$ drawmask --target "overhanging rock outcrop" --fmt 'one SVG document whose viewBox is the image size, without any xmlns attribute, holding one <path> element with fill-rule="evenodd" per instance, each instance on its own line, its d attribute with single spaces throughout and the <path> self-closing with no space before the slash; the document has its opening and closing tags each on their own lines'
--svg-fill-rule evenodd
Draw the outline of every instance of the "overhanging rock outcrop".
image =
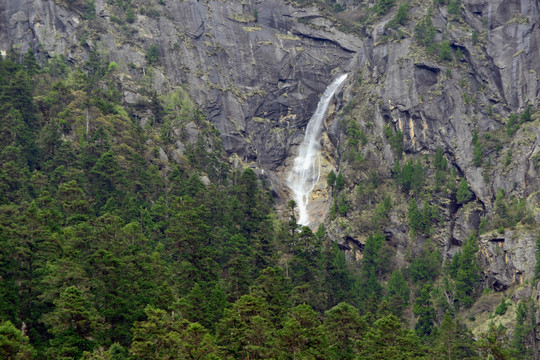
<svg viewBox="0 0 540 360">
<path fill-rule="evenodd" d="M 502 234 L 495 232 L 491 232 L 481 236 L 479 244 L 480 254 L 480 258 L 488 286 L 493 289 L 500 291 L 505 290 L 511 286 L 521 284 L 534 278 L 535 252 L 530 250 L 535 248 L 537 235 L 534 230 L 519 229 L 517 230 L 507 230 Z"/>
</svg>

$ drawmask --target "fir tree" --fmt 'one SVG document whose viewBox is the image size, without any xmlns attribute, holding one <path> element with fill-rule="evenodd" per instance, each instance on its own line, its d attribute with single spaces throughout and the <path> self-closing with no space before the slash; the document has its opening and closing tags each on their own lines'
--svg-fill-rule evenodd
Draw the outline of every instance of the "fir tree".
<svg viewBox="0 0 540 360">
<path fill-rule="evenodd" d="M 399 318 L 402 314 L 402 311 L 408 306 L 410 298 L 410 289 L 405 279 L 400 271 L 394 270 L 391 275 L 386 286 L 386 294 L 385 299 L 388 301 L 389 307 L 392 313 Z"/>
</svg>

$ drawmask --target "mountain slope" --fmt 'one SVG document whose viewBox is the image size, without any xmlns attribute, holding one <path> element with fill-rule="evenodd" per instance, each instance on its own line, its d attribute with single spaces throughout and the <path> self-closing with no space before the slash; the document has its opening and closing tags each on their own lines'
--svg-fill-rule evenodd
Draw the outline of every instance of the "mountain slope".
<svg viewBox="0 0 540 360">
<path fill-rule="evenodd" d="M 6 0 L 0 5 L 0 50 L 7 55 L 3 63 L 3 222 L 11 250 L 25 244 L 16 256 L 4 253 L 11 280 L 3 289 L 13 300 L 5 307 L 2 319 L 31 324 L 33 340 L 43 354 L 50 339 L 53 355 L 62 341 L 58 311 L 67 299 L 82 296 L 56 278 L 64 263 L 81 263 L 65 282 L 76 286 L 78 276 L 85 279 L 78 288 L 96 309 L 89 312 L 100 347 L 117 340 L 124 346 L 131 345 L 136 321 L 166 316 L 142 306 L 148 304 L 188 314 L 199 297 L 223 290 L 234 311 L 257 304 L 248 299 L 238 302 L 272 265 L 285 270 L 287 300 L 261 316 L 275 326 L 267 346 L 286 328 L 285 317 L 311 316 L 307 309 L 289 307 L 305 302 L 321 313 L 344 299 L 381 319 L 389 304 L 427 341 L 440 341 L 434 327 L 444 328 L 445 312 L 465 322 L 478 339 L 493 330 L 488 325 L 504 293 L 512 309 L 538 302 L 536 257 L 539 220 L 540 159 L 538 3 L 531 1 L 377 1 L 371 4 L 360 1 L 157 1 Z M 342 90 L 333 98 L 322 139 L 323 175 L 311 198 L 312 228 L 324 223 L 315 237 L 308 228 L 297 229 L 286 180 L 308 121 L 320 95 L 335 76 L 345 72 L 350 74 Z M 115 231 L 139 247 L 133 255 L 137 258 L 147 251 L 167 260 L 145 259 L 161 285 L 144 291 L 144 299 L 132 299 L 137 314 L 121 319 L 125 306 L 117 302 L 109 313 L 98 297 L 110 295 L 102 284 L 85 285 L 89 278 L 110 278 L 109 269 L 91 270 L 98 257 L 105 268 L 108 252 L 119 257 L 127 274 L 133 270 L 122 249 L 99 242 L 100 236 L 116 245 Z M 224 304 L 214 314 L 210 310 L 186 320 L 201 322 L 231 357 L 234 342 L 207 319 L 222 319 Z M 61 239 L 32 256 L 36 230 L 45 240 Z M 501 317 L 511 334 L 520 333 L 514 310 Z M 536 347 L 535 323 L 521 344 Z M 78 333 L 86 341 L 77 352 L 97 346 L 91 335 Z M 11 226 L 20 223 L 35 219 L 30 232 Z M 46 230 L 37 225 L 45 215 L 54 218 Z M 375 309 L 371 302 L 385 298 L 388 302 Z M 275 200 L 283 223 L 270 208 Z M 26 295 L 21 305 L 15 299 L 18 292 Z M 45 280 L 49 289 L 31 285 Z M 396 326 L 389 318 L 378 326 Z M 336 243 L 346 256 L 346 261 L 331 243 Z M 85 231 L 92 246 L 85 249 Z M 199 289 L 190 274 L 203 283 Z M 271 356 L 263 352 L 243 356 Z M 357 355 L 370 353 L 355 347 Z M 166 283 L 172 275 L 181 280 Z M 413 340 L 411 353 L 418 350 Z"/>
</svg>

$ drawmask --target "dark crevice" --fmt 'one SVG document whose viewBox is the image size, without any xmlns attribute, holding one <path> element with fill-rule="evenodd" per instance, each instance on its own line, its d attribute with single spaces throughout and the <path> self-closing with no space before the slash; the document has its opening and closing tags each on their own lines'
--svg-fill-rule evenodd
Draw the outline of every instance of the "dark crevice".
<svg viewBox="0 0 540 360">
<path fill-rule="evenodd" d="M 356 51 L 347 48 L 343 46 L 338 42 L 334 40 L 329 39 L 315 36 L 306 34 L 298 31 L 294 31 L 293 34 L 299 36 L 316 41 L 319 41 L 325 43 L 329 43 L 334 45 L 338 47 L 344 51 L 351 54 L 356 53 Z"/>
</svg>

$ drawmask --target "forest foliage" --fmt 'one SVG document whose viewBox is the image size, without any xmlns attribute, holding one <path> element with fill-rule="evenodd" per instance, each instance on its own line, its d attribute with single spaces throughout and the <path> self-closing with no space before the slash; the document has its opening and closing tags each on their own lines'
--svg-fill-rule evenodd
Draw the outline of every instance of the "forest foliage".
<svg viewBox="0 0 540 360">
<path fill-rule="evenodd" d="M 122 104 L 122 86 L 116 74 L 117 66 L 94 51 L 81 69 L 73 68 L 57 57 L 40 66 L 31 50 L 21 57 L 11 53 L 0 61 L 0 285 L 0 357 L 9 359 L 402 359 L 476 358 L 482 351 L 496 351 L 471 342 L 472 336 L 454 316 L 457 309 L 469 306 L 478 293 L 477 243 L 473 236 L 448 265 L 442 266 L 439 252 L 427 248 L 402 269 L 392 265 L 385 235 L 376 231 L 368 235 L 358 264 L 326 238 L 324 227 L 315 232 L 296 223 L 294 202 L 289 203 L 290 217 L 284 221 L 276 216 L 271 192 L 253 169 L 233 170 L 226 163 L 217 131 L 181 90 L 162 97 L 144 88 L 147 101 L 130 107 Z M 422 190 L 424 169 L 418 160 L 395 164 L 395 181 L 401 191 L 416 195 Z M 163 161 L 159 153 L 176 142 L 175 131 L 190 123 L 195 124 L 201 132 L 196 140 L 188 141 L 180 163 Z M 434 213 L 427 201 L 421 208 L 413 197 L 410 207 L 410 228 L 428 235 Z M 346 181 L 340 171 L 327 182 L 336 191 L 336 212 L 342 216 L 347 213 Z M 523 322 L 523 330 L 507 351 L 523 347 L 530 332 L 528 306 L 517 315 Z M 403 135 L 389 134 L 394 152 L 401 158 Z M 144 127 L 135 115 L 139 107 L 149 109 L 152 116 Z M 386 217 L 393 203 L 388 197 L 381 202 L 380 218 Z M 433 283 L 440 272 L 445 274 L 446 287 Z M 462 201 L 468 200 L 464 184 L 459 196 Z M 446 171 L 445 159 L 439 159 L 439 169 Z M 150 63 L 155 57 L 155 49 L 146 54 Z M 439 303 L 443 291 L 451 300 Z"/>
</svg>

